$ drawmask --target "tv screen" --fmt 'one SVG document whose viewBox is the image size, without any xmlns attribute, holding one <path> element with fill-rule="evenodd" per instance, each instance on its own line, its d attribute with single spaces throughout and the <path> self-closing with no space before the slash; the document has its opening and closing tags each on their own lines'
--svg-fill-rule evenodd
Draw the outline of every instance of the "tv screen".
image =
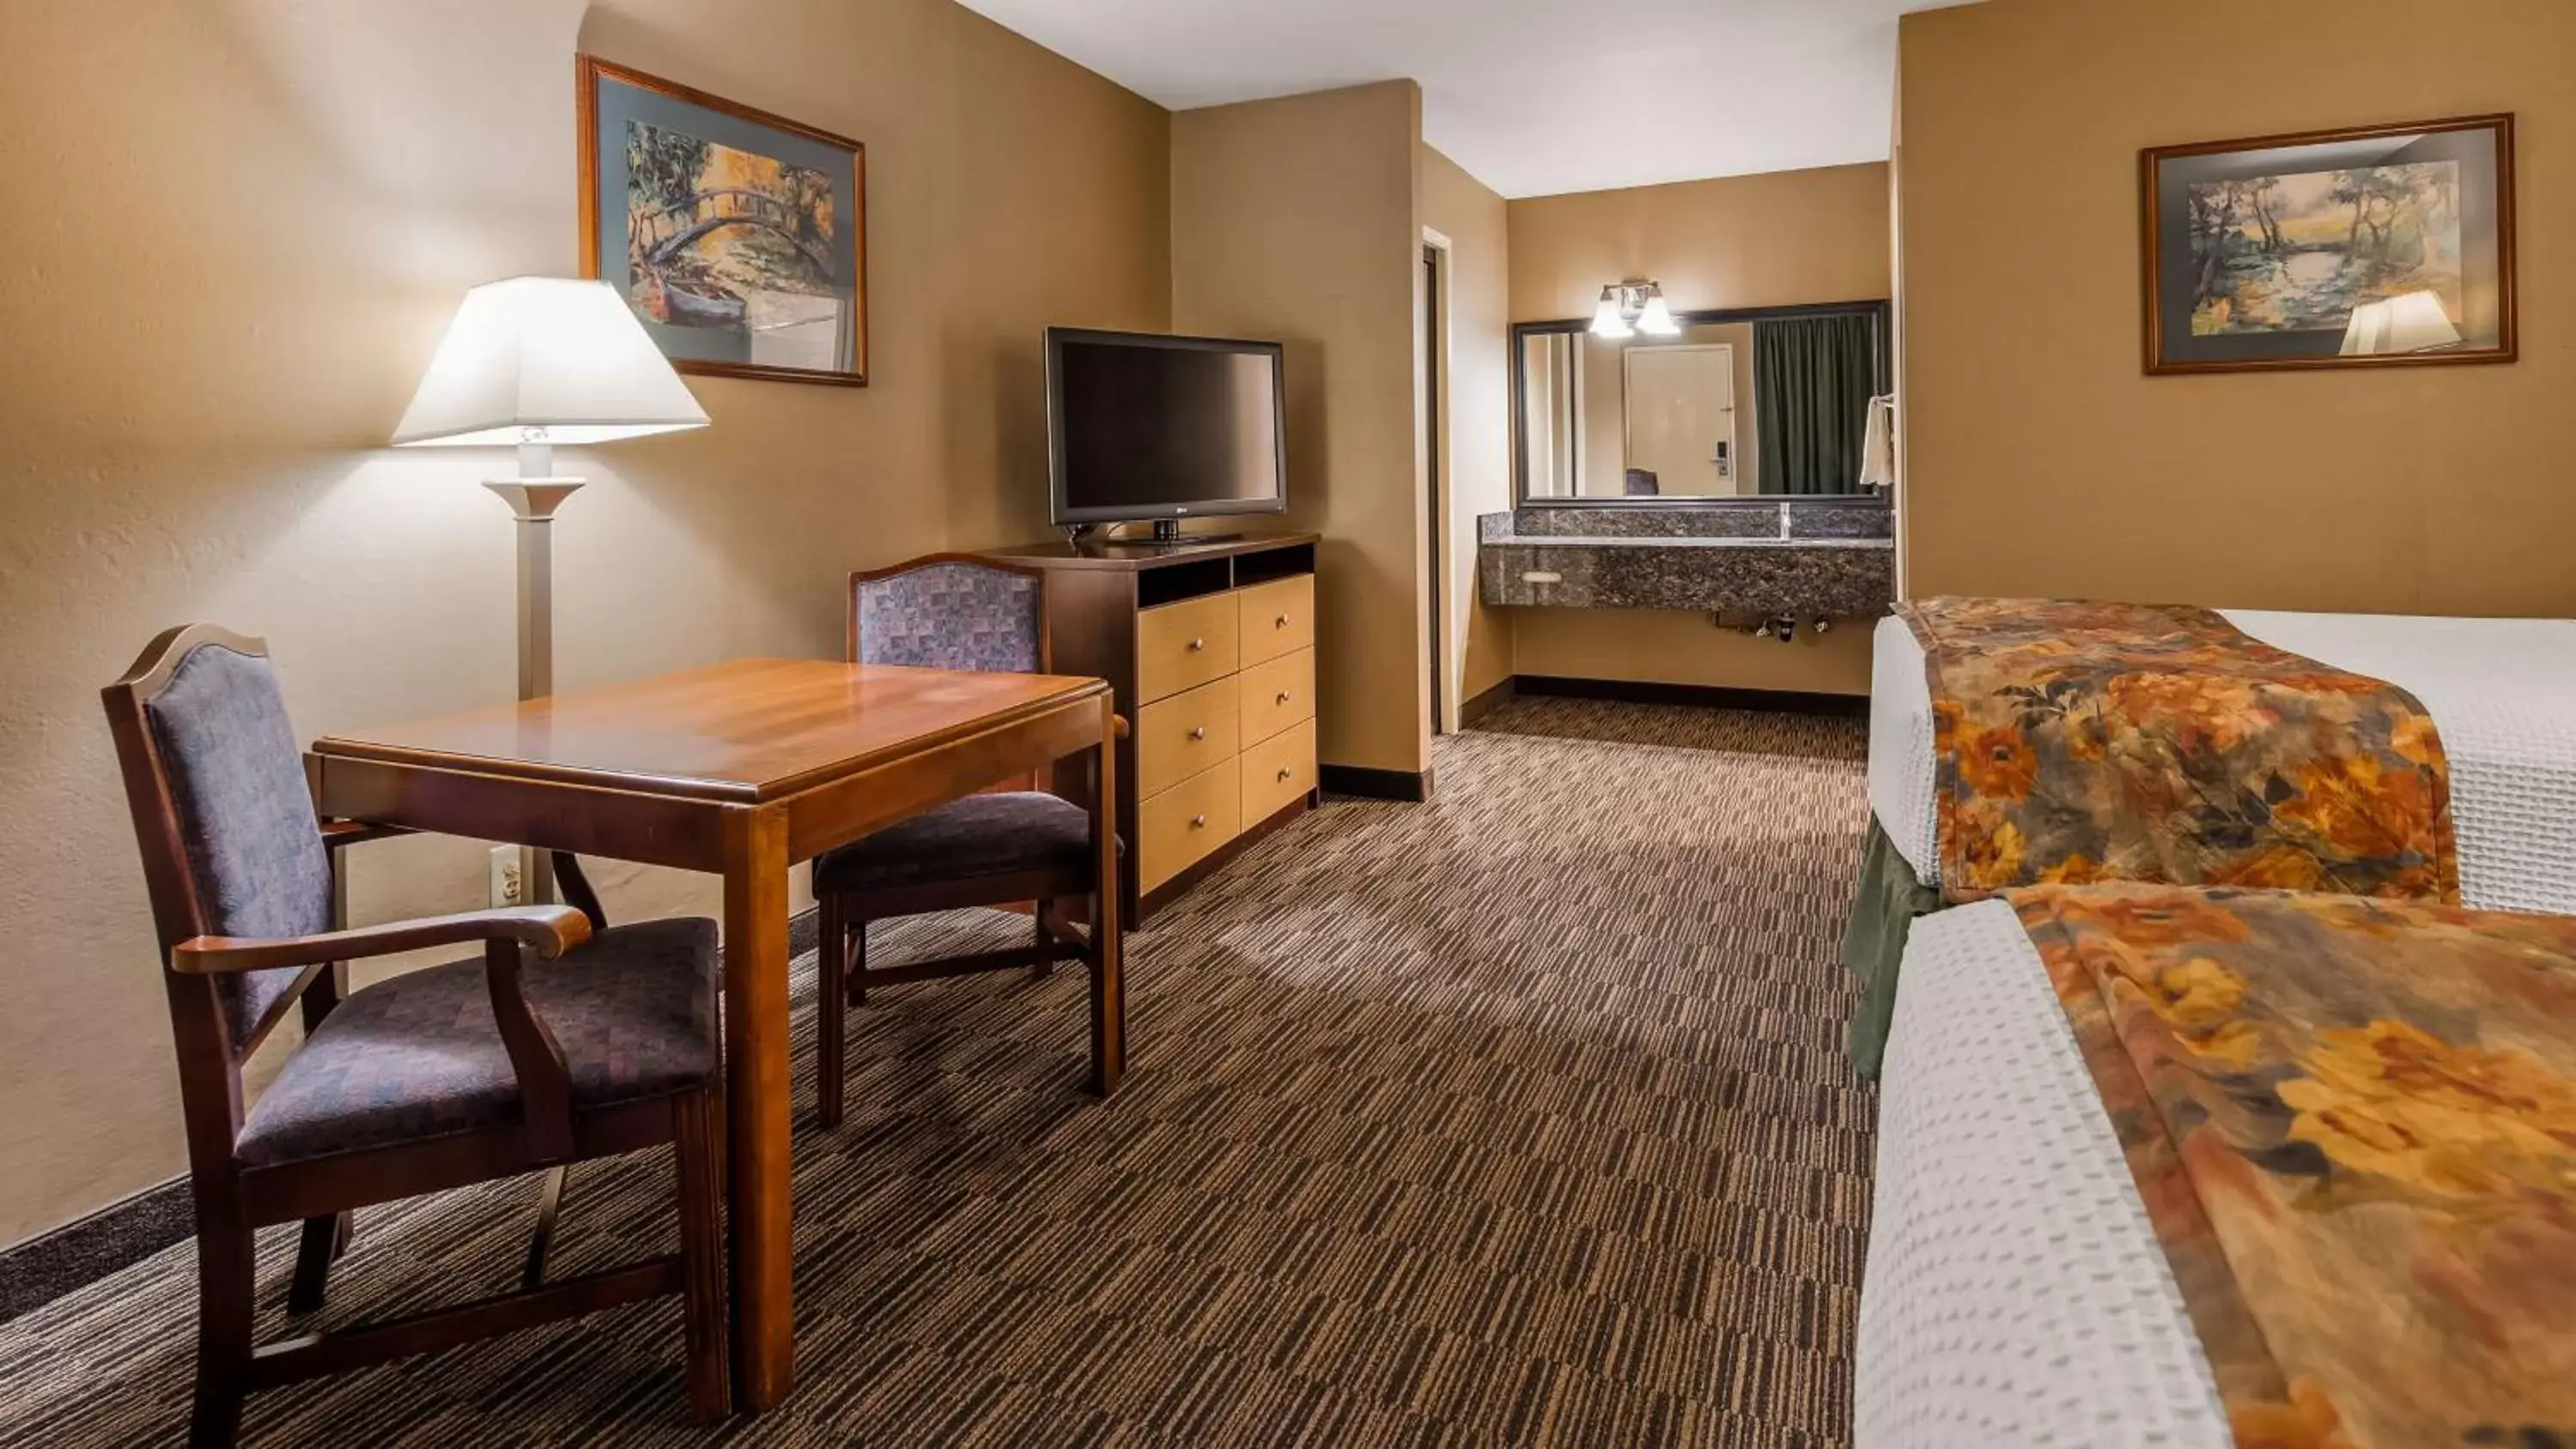
<svg viewBox="0 0 2576 1449">
<path fill-rule="evenodd" d="M 1283 511 L 1285 506 L 1280 345 L 1271 343 L 1057 329 L 1047 332 L 1053 518 L 1058 525 Z"/>
</svg>

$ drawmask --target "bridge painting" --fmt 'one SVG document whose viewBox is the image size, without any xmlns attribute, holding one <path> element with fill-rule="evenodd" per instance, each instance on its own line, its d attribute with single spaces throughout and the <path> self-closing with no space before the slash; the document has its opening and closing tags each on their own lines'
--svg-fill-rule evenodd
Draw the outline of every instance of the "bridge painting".
<svg viewBox="0 0 2576 1449">
<path fill-rule="evenodd" d="M 626 125 L 629 301 L 647 318 L 665 325 L 728 331 L 743 336 L 754 359 L 788 366 L 833 367 L 851 298 L 836 280 L 834 179 L 819 171 L 700 138 L 672 127 L 631 120 Z"/>
</svg>

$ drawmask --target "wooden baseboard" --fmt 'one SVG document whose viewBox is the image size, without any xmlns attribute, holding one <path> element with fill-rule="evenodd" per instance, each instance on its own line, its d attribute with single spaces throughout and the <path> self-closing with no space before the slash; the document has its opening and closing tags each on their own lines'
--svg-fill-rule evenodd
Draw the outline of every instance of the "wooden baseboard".
<svg viewBox="0 0 2576 1449">
<path fill-rule="evenodd" d="M 1458 711 L 1458 725 L 1460 729 L 1472 728 L 1477 722 L 1510 701 L 1516 693 L 1514 677 L 1507 676 L 1490 687 L 1463 702 Z"/>
<path fill-rule="evenodd" d="M 1429 769 L 1417 772 L 1342 765 L 1324 764 L 1319 767 L 1319 786 L 1325 793 L 1408 803 L 1425 803 L 1433 793 L 1433 772 Z"/>
<path fill-rule="evenodd" d="M 1798 691 L 1769 690 L 1659 682 L 1517 675 L 1512 682 L 1518 694 L 1787 713 L 1866 718 L 1869 708 L 1868 697 Z"/>
</svg>

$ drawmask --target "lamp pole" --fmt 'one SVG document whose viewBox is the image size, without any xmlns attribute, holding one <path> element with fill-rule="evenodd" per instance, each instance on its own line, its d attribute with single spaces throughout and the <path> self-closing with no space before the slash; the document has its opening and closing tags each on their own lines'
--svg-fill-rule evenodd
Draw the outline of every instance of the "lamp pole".
<svg viewBox="0 0 2576 1449">
<path fill-rule="evenodd" d="M 521 475 L 515 479 L 486 481 L 484 485 L 511 506 L 517 522 L 516 627 L 519 701 L 528 702 L 553 693 L 552 525 L 556 512 L 585 481 L 578 477 L 552 477 L 552 448 L 543 428 L 527 428 L 517 449 Z M 552 902 L 555 877 L 549 851 L 525 846 L 521 861 L 526 900 L 532 904 Z"/>
</svg>

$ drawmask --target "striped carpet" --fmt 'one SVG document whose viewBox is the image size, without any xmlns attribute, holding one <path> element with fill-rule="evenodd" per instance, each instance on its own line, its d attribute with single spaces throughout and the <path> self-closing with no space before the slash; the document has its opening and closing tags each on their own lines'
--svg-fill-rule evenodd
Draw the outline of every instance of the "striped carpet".
<svg viewBox="0 0 2576 1449">
<path fill-rule="evenodd" d="M 851 1122 L 834 1135 L 810 1127 L 810 1012 L 798 1013 L 798 1391 L 772 1415 L 704 1429 L 685 1422 L 674 1302 L 252 1398 L 244 1442 L 263 1445 L 740 1444 L 1832 1445 L 1844 1442 L 1875 1103 L 1843 1068 L 1840 1027 L 1848 995 L 1834 947 L 1866 817 L 1860 721 L 1529 699 L 1437 747 L 1438 799 L 1426 806 L 1336 802 L 1261 844 L 1131 940 L 1132 1076 L 1113 1105 L 1085 1098 L 1080 971 L 889 990 L 854 1019 Z M 181 1246 L 0 1328 L 0 1446 L 172 1443 L 183 1425 L 191 1372 L 193 1249 Z M 414 1307 L 508 1284 L 525 1244 L 526 1181 L 362 1213 L 324 1321 Z M 667 1244 L 667 1164 L 659 1155 L 576 1170 L 558 1262 L 571 1271 Z M 971 912 L 879 929 L 879 958 L 1024 932 L 1022 919 Z M 263 1243 L 264 1299 L 283 1299 L 292 1234 Z"/>
</svg>

